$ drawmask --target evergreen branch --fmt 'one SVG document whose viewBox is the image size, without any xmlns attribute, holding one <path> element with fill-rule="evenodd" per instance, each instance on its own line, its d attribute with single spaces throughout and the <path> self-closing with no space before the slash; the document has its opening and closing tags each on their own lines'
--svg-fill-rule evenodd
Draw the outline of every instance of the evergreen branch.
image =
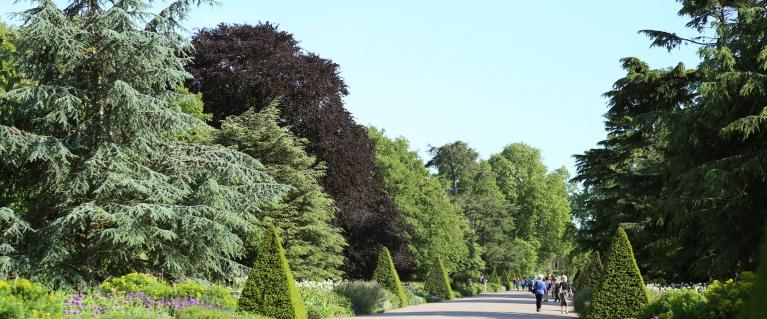
<svg viewBox="0 0 767 319">
<path fill-rule="evenodd" d="M 710 46 L 715 43 L 708 43 L 698 41 L 702 38 L 697 37 L 695 38 L 686 38 L 678 36 L 676 33 L 671 33 L 662 31 L 652 30 L 648 30 L 646 29 L 638 31 L 639 34 L 643 34 L 649 37 L 652 41 L 651 47 L 663 47 L 670 51 L 675 48 L 683 44 L 695 44 L 703 46 Z"/>
</svg>

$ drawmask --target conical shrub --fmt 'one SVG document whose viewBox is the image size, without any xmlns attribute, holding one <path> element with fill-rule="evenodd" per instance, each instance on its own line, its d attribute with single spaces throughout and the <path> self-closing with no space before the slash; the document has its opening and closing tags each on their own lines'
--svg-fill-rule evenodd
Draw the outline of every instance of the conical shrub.
<svg viewBox="0 0 767 319">
<path fill-rule="evenodd" d="M 443 300 L 450 300 L 454 299 L 454 294 L 451 287 L 449 277 L 440 258 L 437 258 L 431 270 L 427 274 L 424 285 L 425 290 L 430 294 Z"/>
<path fill-rule="evenodd" d="M 598 319 L 611 318 L 631 318 L 649 301 L 645 285 L 635 260 L 634 253 L 626 233 L 622 228 L 618 228 L 606 257 L 603 270 L 598 287 L 594 293 L 590 306 L 588 318 Z"/>
<path fill-rule="evenodd" d="M 579 289 L 593 289 L 598 288 L 603 268 L 600 255 L 598 251 L 594 251 L 591 255 L 590 261 L 583 270 L 578 272 L 576 287 Z"/>
<path fill-rule="evenodd" d="M 397 296 L 400 302 L 401 307 L 407 306 L 408 300 L 403 287 L 393 263 L 389 250 L 385 247 L 381 247 L 378 258 L 377 265 L 373 274 L 373 280 L 377 282 L 385 288 Z"/>
<path fill-rule="evenodd" d="M 493 269 L 492 274 L 490 279 L 490 283 L 500 286 L 502 285 L 500 277 L 498 275 L 495 267 L 493 267 Z"/>
<path fill-rule="evenodd" d="M 307 318 L 307 312 L 297 288 L 291 271 L 287 262 L 278 232 L 275 228 L 271 228 L 267 232 L 256 257 L 252 270 L 238 301 L 239 310 L 263 315 L 277 319 L 302 319 Z"/>
<path fill-rule="evenodd" d="M 762 243 L 759 263 L 758 266 L 756 276 L 753 281 L 752 292 L 746 300 L 739 317 L 741 319 L 760 319 L 765 317 L 765 311 L 764 306 L 767 302 L 767 241 Z"/>
<path fill-rule="evenodd" d="M 506 290 L 508 291 L 512 290 L 512 276 L 511 278 L 508 272 L 505 272 L 504 278 L 506 283 Z"/>
</svg>

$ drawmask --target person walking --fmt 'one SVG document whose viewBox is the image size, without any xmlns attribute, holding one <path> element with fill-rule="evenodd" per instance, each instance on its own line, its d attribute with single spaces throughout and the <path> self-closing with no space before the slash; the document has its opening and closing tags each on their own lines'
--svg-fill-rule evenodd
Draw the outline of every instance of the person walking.
<svg viewBox="0 0 767 319">
<path fill-rule="evenodd" d="M 542 301 L 543 296 L 547 293 L 547 288 L 543 275 L 538 275 L 537 279 L 534 283 L 534 291 L 536 298 L 536 312 L 540 312 Z"/>
<path fill-rule="evenodd" d="M 549 300 L 549 296 L 551 292 L 551 281 L 550 276 L 546 276 L 548 277 L 545 277 L 544 284 L 546 285 L 546 289 L 544 293 L 544 302 L 548 302 Z"/>
<path fill-rule="evenodd" d="M 559 281 L 559 277 L 555 277 L 552 284 L 553 288 L 552 289 L 554 298 L 553 302 L 555 302 L 555 303 L 559 301 L 559 284 L 558 286 Z"/>
<path fill-rule="evenodd" d="M 568 314 L 568 306 L 567 299 L 570 295 L 571 291 L 571 287 L 569 283 L 566 275 L 562 275 L 561 280 L 558 285 L 558 291 L 559 299 L 560 303 L 561 313 Z"/>
</svg>

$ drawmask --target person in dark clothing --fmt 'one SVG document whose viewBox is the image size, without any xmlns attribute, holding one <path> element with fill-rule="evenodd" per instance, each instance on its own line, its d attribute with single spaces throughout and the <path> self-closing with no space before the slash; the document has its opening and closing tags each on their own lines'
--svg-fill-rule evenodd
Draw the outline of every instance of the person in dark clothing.
<svg viewBox="0 0 767 319">
<path fill-rule="evenodd" d="M 553 286 L 552 289 L 554 297 L 553 303 L 559 301 L 559 284 L 558 286 L 559 281 L 559 277 L 555 277 L 553 280 L 552 285 Z"/>
<path fill-rule="evenodd" d="M 569 297 L 571 290 L 571 286 L 567 280 L 567 276 L 563 275 L 558 285 L 558 298 L 560 302 L 561 313 L 568 314 L 568 309 L 567 298 Z"/>
<path fill-rule="evenodd" d="M 546 284 L 543 280 L 544 279 L 543 275 L 538 275 L 537 279 L 534 283 L 534 291 L 536 298 L 536 312 L 540 312 L 543 296 L 548 293 L 548 288 Z"/>
</svg>

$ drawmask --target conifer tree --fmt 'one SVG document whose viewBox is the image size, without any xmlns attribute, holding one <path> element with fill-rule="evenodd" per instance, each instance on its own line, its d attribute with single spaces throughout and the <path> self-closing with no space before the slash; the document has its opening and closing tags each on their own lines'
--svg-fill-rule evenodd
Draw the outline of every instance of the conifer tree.
<svg viewBox="0 0 767 319">
<path fill-rule="evenodd" d="M 606 257 L 603 271 L 599 283 L 591 301 L 588 318 L 631 318 L 649 301 L 645 285 L 634 257 L 633 251 L 627 235 L 623 228 L 618 228 Z"/>
<path fill-rule="evenodd" d="M 424 287 L 427 292 L 432 295 L 438 297 L 443 300 L 451 300 L 455 298 L 450 284 L 450 280 L 447 272 L 441 260 L 441 258 L 437 257 L 430 270 L 427 274 L 424 283 Z"/>
<path fill-rule="evenodd" d="M 238 309 L 248 312 L 255 313 L 278 319 L 298 319 L 307 318 L 307 313 L 285 255 L 277 229 L 271 226 L 262 242 L 250 274 L 238 302 Z"/>
<path fill-rule="evenodd" d="M 333 200 L 326 195 L 317 180 L 324 175 L 324 163 L 318 163 L 316 159 L 305 152 L 306 140 L 295 136 L 288 128 L 279 126 L 279 110 L 276 101 L 257 112 L 252 109 L 240 115 L 229 117 L 221 122 L 221 129 L 216 135 L 216 142 L 226 146 L 233 147 L 259 160 L 265 167 L 265 171 L 279 182 L 292 187 L 284 197 L 282 202 L 264 208 L 262 223 L 268 226 L 275 225 L 283 231 L 287 258 L 297 278 L 321 281 L 330 278 L 341 278 L 341 273 L 339 269 L 344 260 L 341 254 L 346 243 L 338 228 L 329 225 L 336 212 Z"/>
<path fill-rule="evenodd" d="M 403 307 L 408 305 L 408 300 L 398 274 L 395 268 L 389 252 L 388 248 L 382 246 L 379 251 L 378 259 L 376 267 L 374 271 L 372 279 L 398 297 L 400 302 L 400 306 Z"/>
<path fill-rule="evenodd" d="M 0 197 L 0 228 L 3 244 L 0 273 L 30 276 L 46 282 L 66 284 L 82 281 L 98 281 L 108 276 L 134 272 L 160 273 L 169 278 L 189 276 L 213 279 L 229 278 L 241 275 L 246 268 L 235 261 L 243 252 L 243 238 L 252 234 L 262 205 L 277 200 L 285 187 L 268 176 L 259 162 L 248 155 L 222 147 L 183 143 L 177 137 L 206 124 L 180 111 L 179 102 L 182 94 L 175 91 L 189 76 L 182 67 L 187 59 L 185 38 L 176 32 L 180 22 L 195 4 L 215 2 L 211 0 L 176 0 L 158 14 L 149 14 L 150 0 L 117 1 L 73 0 L 66 9 L 59 9 L 53 1 L 39 0 L 34 8 L 22 13 L 17 42 L 18 66 L 30 84 L 0 94 L 0 170 L 17 190 L 11 198 Z"/>
</svg>

